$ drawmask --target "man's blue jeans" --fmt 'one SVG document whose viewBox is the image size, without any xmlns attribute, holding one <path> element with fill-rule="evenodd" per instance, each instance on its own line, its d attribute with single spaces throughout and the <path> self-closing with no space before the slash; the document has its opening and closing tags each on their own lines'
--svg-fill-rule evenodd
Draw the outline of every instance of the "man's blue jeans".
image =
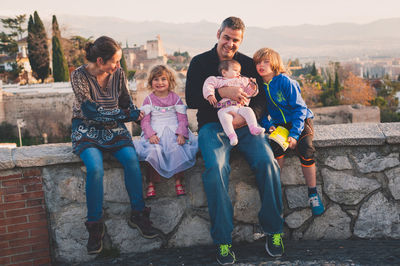
<svg viewBox="0 0 400 266">
<path fill-rule="evenodd" d="M 103 152 L 96 148 L 91 147 L 84 150 L 80 155 L 86 167 L 87 172 L 86 181 L 86 191 L 87 217 L 88 221 L 98 221 L 102 218 L 103 195 L 103 178 L 104 174 L 103 161 Z M 142 177 L 138 159 L 134 148 L 128 145 L 113 153 L 113 154 L 123 166 L 124 170 L 124 174 L 125 186 L 129 196 L 132 210 L 142 211 L 145 206 L 143 198 L 142 183 Z"/>
<path fill-rule="evenodd" d="M 229 183 L 230 167 L 229 160 L 232 147 L 227 136 L 219 123 L 208 123 L 201 128 L 199 132 L 199 145 L 205 164 L 206 169 L 202 176 L 204 188 L 207 196 L 209 212 L 211 220 L 211 235 L 215 244 L 232 244 L 233 218 L 233 209 L 231 200 L 228 193 Z M 261 208 L 258 215 L 260 224 L 266 234 L 282 233 L 283 228 L 282 207 L 283 209 L 280 176 L 280 168 L 274 157 L 271 149 L 263 134 L 258 136 L 251 135 L 247 126 L 235 130 L 238 136 L 239 142 L 237 146 L 239 150 L 244 156 L 255 175 L 261 201 Z"/>
</svg>

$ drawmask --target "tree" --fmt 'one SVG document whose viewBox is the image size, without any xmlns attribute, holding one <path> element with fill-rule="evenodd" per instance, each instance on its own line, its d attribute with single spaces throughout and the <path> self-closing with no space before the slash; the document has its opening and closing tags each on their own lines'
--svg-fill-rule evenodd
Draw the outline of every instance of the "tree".
<svg viewBox="0 0 400 266">
<path fill-rule="evenodd" d="M 316 77 L 318 73 L 315 65 L 315 62 L 313 62 L 311 72 L 310 74 L 315 77 L 315 75 Z"/>
<path fill-rule="evenodd" d="M 340 90 L 340 84 L 338 71 L 335 71 L 335 75 L 334 86 L 333 86 L 335 93 L 338 93 Z"/>
<path fill-rule="evenodd" d="M 128 70 L 126 61 L 124 56 L 123 53 L 120 61 L 120 63 L 121 67 L 127 75 L 128 71 Z"/>
<path fill-rule="evenodd" d="M 136 72 L 136 70 L 128 70 L 127 77 L 128 80 L 133 80 Z"/>
<path fill-rule="evenodd" d="M 58 23 L 57 19 L 55 15 L 53 15 L 52 20 L 52 36 L 55 36 L 59 39 L 61 39 L 61 34 Z"/>
<path fill-rule="evenodd" d="M 23 15 L 18 15 L 14 18 L 11 18 L 1 19 L 1 21 L 3 24 L 4 28 L 10 29 L 11 33 L 12 34 L 20 39 L 22 39 L 22 37 L 23 33 L 27 30 L 23 26 L 26 20 L 26 14 L 21 14 Z"/>
<path fill-rule="evenodd" d="M 49 54 L 47 42 L 47 37 L 45 29 L 43 23 L 40 18 L 37 12 L 35 10 L 33 19 L 31 15 L 28 22 L 28 56 L 30 64 L 37 77 L 44 82 L 45 78 L 49 76 Z"/>
<path fill-rule="evenodd" d="M 376 95 L 375 89 L 374 89 L 361 78 L 357 76 L 350 72 L 347 78 L 343 83 L 343 89 L 339 93 L 342 104 L 357 104 L 370 105 L 373 100 L 375 99 Z"/>
<path fill-rule="evenodd" d="M 328 77 L 328 85 L 327 83 L 328 88 L 332 88 L 332 78 L 329 72 Z"/>
<path fill-rule="evenodd" d="M 3 52 L 12 57 L 16 56 L 18 52 L 18 46 L 17 41 L 22 38 L 22 34 L 27 30 L 23 26 L 26 20 L 26 15 L 25 14 L 21 15 L 18 15 L 14 18 L 1 19 L 2 24 L 5 29 L 8 29 L 8 32 L 0 32 L 0 52 Z"/>
<path fill-rule="evenodd" d="M 91 36 L 88 38 L 76 35 L 69 39 L 72 41 L 73 45 L 73 53 L 70 53 L 71 57 L 71 59 L 70 64 L 71 64 L 76 67 L 80 66 L 86 63 L 85 53 L 84 49 L 87 43 L 88 42 L 92 40 L 93 36 Z"/>
<path fill-rule="evenodd" d="M 52 50 L 53 72 L 53 77 L 55 82 L 59 82 L 68 81 L 69 79 L 69 74 L 68 65 L 64 55 L 60 40 L 61 36 L 57 20 L 55 15 L 53 15 L 52 27 L 53 31 L 52 44 Z"/>
<path fill-rule="evenodd" d="M 321 101 L 320 96 L 321 98 L 322 90 L 320 84 L 321 83 L 314 82 L 310 82 L 306 80 L 302 85 L 302 89 L 301 91 L 302 97 L 306 103 L 308 107 L 314 107 L 319 106 L 321 105 Z"/>
<path fill-rule="evenodd" d="M 10 71 L 8 71 L 10 79 L 15 81 L 19 76 L 22 71 L 23 71 L 23 67 L 16 62 L 12 62 L 14 63 L 11 63 L 12 70 Z"/>
<path fill-rule="evenodd" d="M 16 41 L 13 37 L 8 34 L 4 32 L 1 32 L 0 35 L 0 52 L 2 52 L 12 57 L 14 57 L 17 55 L 18 51 L 18 45 Z"/>
</svg>

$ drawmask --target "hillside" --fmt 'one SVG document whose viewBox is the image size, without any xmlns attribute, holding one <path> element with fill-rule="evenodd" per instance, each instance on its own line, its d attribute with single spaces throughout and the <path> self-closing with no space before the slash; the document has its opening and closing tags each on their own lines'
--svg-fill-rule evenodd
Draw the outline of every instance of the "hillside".
<svg viewBox="0 0 400 266">
<path fill-rule="evenodd" d="M 244 42 L 241 47 L 242 52 L 251 55 L 260 47 L 271 47 L 277 50 L 285 57 L 305 58 L 310 57 L 318 59 L 330 58 L 331 60 L 355 57 L 374 56 L 387 56 L 396 57 L 400 56 L 400 18 L 379 20 L 368 24 L 340 23 L 325 25 L 310 25 L 288 26 L 266 28 L 250 27 L 246 29 Z M 216 41 L 216 34 L 219 24 L 202 21 L 195 23 L 184 23 L 178 24 L 153 21 L 135 22 L 112 17 L 98 17 L 63 15 L 57 15 L 64 36 L 80 35 L 85 37 L 107 35 L 115 38 L 125 46 L 126 42 L 131 46 L 144 44 L 147 40 L 154 39 L 159 34 L 168 53 L 175 51 L 188 51 L 192 56 L 212 47 Z M 50 27 L 50 18 L 42 18 L 48 30 Z"/>
</svg>

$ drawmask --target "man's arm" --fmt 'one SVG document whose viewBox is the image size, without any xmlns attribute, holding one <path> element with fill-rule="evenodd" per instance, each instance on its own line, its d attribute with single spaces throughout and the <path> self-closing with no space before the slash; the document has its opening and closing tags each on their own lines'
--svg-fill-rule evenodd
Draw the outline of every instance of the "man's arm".
<svg viewBox="0 0 400 266">
<path fill-rule="evenodd" d="M 203 98 L 203 94 L 202 90 L 204 81 L 208 77 L 204 77 L 204 72 L 202 69 L 201 64 L 198 59 L 194 57 L 191 62 L 188 69 L 185 90 L 185 94 L 186 102 L 188 107 L 193 109 L 197 109 L 210 106 L 207 100 Z"/>
</svg>

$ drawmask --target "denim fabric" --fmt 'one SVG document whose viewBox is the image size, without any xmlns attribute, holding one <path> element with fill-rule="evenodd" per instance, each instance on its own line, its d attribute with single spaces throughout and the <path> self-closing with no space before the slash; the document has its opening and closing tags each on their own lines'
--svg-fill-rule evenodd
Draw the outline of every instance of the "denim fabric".
<svg viewBox="0 0 400 266">
<path fill-rule="evenodd" d="M 96 148 L 86 148 L 80 155 L 87 169 L 86 184 L 87 221 L 96 221 L 100 220 L 102 216 L 103 196 L 103 178 L 104 174 L 103 161 L 103 155 L 102 151 Z M 142 177 L 140 168 L 135 149 L 132 147 L 124 147 L 119 150 L 112 153 L 121 163 L 124 169 L 124 174 L 125 186 L 129 196 L 132 210 L 142 211 L 145 206 L 143 198 L 142 185 Z"/>
<path fill-rule="evenodd" d="M 205 125 L 199 130 L 199 145 L 205 164 L 206 169 L 202 176 L 204 188 L 207 196 L 209 212 L 211 220 L 211 235 L 215 244 L 232 244 L 233 218 L 233 207 L 228 193 L 230 168 L 229 160 L 232 147 L 220 124 L 212 122 Z M 251 135 L 247 126 L 236 130 L 239 141 L 237 147 L 249 164 L 251 169 L 255 174 L 261 202 L 261 208 L 258 216 L 260 224 L 265 233 L 272 234 L 277 233 L 281 233 L 283 229 L 282 209 L 283 209 L 279 166 L 274 157 L 270 147 L 263 134 L 257 136 Z"/>
</svg>

